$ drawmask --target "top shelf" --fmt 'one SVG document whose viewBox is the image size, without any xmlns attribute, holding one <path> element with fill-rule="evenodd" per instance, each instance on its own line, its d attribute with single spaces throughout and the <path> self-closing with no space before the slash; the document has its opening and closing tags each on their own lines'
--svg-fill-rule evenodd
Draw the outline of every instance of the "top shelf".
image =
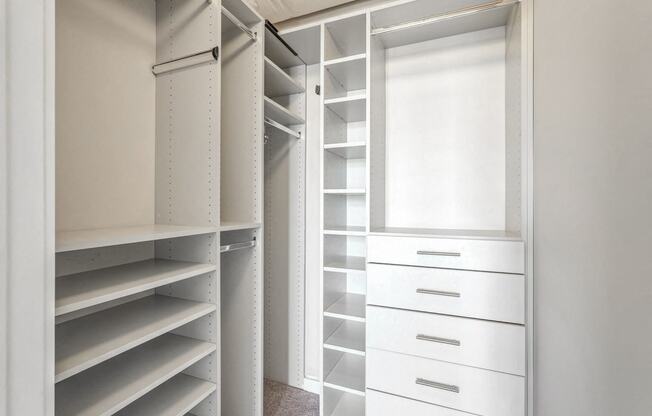
<svg viewBox="0 0 652 416">
<path fill-rule="evenodd" d="M 56 253 L 104 247 L 166 239 L 214 233 L 220 229 L 214 226 L 189 226 L 154 224 L 149 225 L 80 230 L 76 231 L 67 231 L 57 232 L 56 237 Z"/>
<path fill-rule="evenodd" d="M 294 55 L 274 34 L 270 32 L 270 29 L 265 29 L 265 56 L 278 66 L 282 68 L 287 68 L 301 65 L 305 65 L 305 64 L 298 55 Z"/>
</svg>

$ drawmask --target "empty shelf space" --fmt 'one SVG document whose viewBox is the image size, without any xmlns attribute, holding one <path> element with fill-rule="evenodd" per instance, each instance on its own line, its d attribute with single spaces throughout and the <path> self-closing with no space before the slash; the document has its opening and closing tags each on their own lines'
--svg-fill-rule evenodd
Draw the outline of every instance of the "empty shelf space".
<svg viewBox="0 0 652 416">
<path fill-rule="evenodd" d="M 108 416 L 117 412 L 216 350 L 215 344 L 170 334 L 166 334 L 150 342 L 57 384 L 55 388 L 56 399 L 55 404 L 57 415 L 74 416 Z"/>
<path fill-rule="evenodd" d="M 358 294 L 346 293 L 338 298 L 335 302 L 328 306 L 324 312 L 324 316 L 361 322 L 365 322 L 366 312 L 365 295 Z"/>
<path fill-rule="evenodd" d="M 338 401 L 332 411 L 328 416 L 359 416 L 365 414 L 365 398 L 362 396 L 356 394 L 344 393 Z"/>
<path fill-rule="evenodd" d="M 217 227 L 211 226 L 188 226 L 172 225 L 153 224 L 149 225 L 122 227 L 56 232 L 56 252 L 63 252 L 118 245 L 190 236 L 213 233 L 218 231 Z"/>
<path fill-rule="evenodd" d="M 324 379 L 324 386 L 354 394 L 361 396 L 365 396 L 365 360 L 362 356 L 344 353 L 343 355 Z"/>
<path fill-rule="evenodd" d="M 364 323 L 352 321 L 344 321 L 324 340 L 324 348 L 364 356 L 365 354 L 365 327 Z"/>
<path fill-rule="evenodd" d="M 265 31 L 265 56 L 268 58 L 278 66 L 282 68 L 287 68 L 300 65 L 306 65 L 298 56 L 294 54 L 267 28 Z"/>
<path fill-rule="evenodd" d="M 341 235 L 362 236 L 366 236 L 366 226 L 343 226 L 329 225 L 325 225 L 324 228 L 323 234 L 328 235 Z"/>
<path fill-rule="evenodd" d="M 57 316 L 100 304 L 165 285 L 217 270 L 215 265 L 159 259 L 148 260 L 59 277 L 56 280 L 56 288 L 55 315 Z"/>
<path fill-rule="evenodd" d="M 324 105 L 340 117 L 344 122 L 353 122 L 366 120 L 366 94 L 357 94 L 349 96 L 324 100 Z"/>
<path fill-rule="evenodd" d="M 454 229 L 439 229 L 417 228 L 381 227 L 374 227 L 369 234 L 372 235 L 398 236 L 405 237 L 434 237 L 451 238 L 474 239 L 498 240 L 511 241 L 522 241 L 521 233 L 503 230 L 476 230 Z"/>
<path fill-rule="evenodd" d="M 336 155 L 345 159 L 361 159 L 366 157 L 366 143 L 363 141 L 358 141 L 354 142 L 346 142 L 342 143 L 326 144 L 323 146 L 325 150 Z"/>
<path fill-rule="evenodd" d="M 289 110 L 281 105 L 277 103 L 268 97 L 264 97 L 264 108 L 265 116 L 272 120 L 284 125 L 294 125 L 303 124 L 304 122 L 303 118 L 293 113 Z"/>
<path fill-rule="evenodd" d="M 329 189 L 324 189 L 324 194 L 343 195 L 364 195 L 366 192 L 364 188 L 331 188 Z"/>
<path fill-rule="evenodd" d="M 348 256 L 331 256 L 324 258 L 324 271 L 341 272 L 364 272 L 366 269 L 366 257 Z"/>
<path fill-rule="evenodd" d="M 223 232 L 243 230 L 253 229 L 257 229 L 261 227 L 261 223 L 257 222 L 249 222 L 227 221 L 222 221 L 219 228 Z"/>
<path fill-rule="evenodd" d="M 366 53 L 354 55 L 324 62 L 324 67 L 332 76 L 345 90 L 350 91 L 366 89 Z"/>
<path fill-rule="evenodd" d="M 185 415 L 203 400 L 216 390 L 216 384 L 207 381 L 183 374 L 178 374 L 171 379 L 116 414 L 119 416 L 181 416 Z"/>
<path fill-rule="evenodd" d="M 127 351 L 183 325 L 210 313 L 216 310 L 216 305 L 163 296 L 150 296 L 57 325 L 55 332 L 56 343 L 55 352 L 56 359 L 55 370 L 55 381 L 59 382 L 80 372 Z"/>
<path fill-rule="evenodd" d="M 269 97 L 285 96 L 304 92 L 305 88 L 299 84 L 288 74 L 282 69 L 270 60 L 269 58 L 265 57 L 265 95 Z"/>
</svg>

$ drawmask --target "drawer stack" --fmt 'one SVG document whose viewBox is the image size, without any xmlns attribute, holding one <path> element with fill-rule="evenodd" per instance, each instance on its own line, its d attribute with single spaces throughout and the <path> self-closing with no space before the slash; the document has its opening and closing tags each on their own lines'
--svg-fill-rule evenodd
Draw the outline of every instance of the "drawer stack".
<svg viewBox="0 0 652 416">
<path fill-rule="evenodd" d="M 368 236 L 367 336 L 366 396 L 368 414 L 382 416 L 408 412 L 411 416 L 432 415 L 462 415 L 466 412 L 486 416 L 523 416 L 525 407 L 525 376 L 526 362 L 524 244 L 520 241 L 451 239 L 385 236 Z"/>
</svg>

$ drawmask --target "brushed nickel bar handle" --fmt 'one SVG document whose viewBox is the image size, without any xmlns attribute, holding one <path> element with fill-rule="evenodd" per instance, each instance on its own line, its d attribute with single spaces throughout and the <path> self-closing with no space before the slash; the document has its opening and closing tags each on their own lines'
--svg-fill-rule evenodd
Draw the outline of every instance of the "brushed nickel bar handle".
<svg viewBox="0 0 652 416">
<path fill-rule="evenodd" d="M 433 381 L 421 378 L 416 378 L 415 383 L 419 385 L 447 391 L 457 393 L 461 392 L 460 391 L 459 387 L 454 385 L 446 384 Z"/>
<path fill-rule="evenodd" d="M 441 256 L 452 257 L 460 257 L 462 253 L 456 252 L 448 252 L 436 251 L 418 250 L 417 255 Z"/>
<path fill-rule="evenodd" d="M 438 337 L 426 335 L 424 334 L 417 334 L 416 337 L 417 340 L 427 341 L 432 342 L 450 345 L 457 346 L 461 346 L 461 342 L 458 340 Z"/>
<path fill-rule="evenodd" d="M 422 294 L 434 295 L 438 296 L 455 297 L 459 298 L 462 295 L 458 292 L 454 292 L 435 290 L 421 288 L 417 288 L 415 293 Z"/>
</svg>

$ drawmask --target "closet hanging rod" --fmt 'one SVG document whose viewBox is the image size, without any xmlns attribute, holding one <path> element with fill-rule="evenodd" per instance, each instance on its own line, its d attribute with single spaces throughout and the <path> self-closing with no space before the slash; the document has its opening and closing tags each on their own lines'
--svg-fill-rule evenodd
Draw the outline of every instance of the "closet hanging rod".
<svg viewBox="0 0 652 416">
<path fill-rule="evenodd" d="M 282 131 L 288 134 L 289 135 L 299 139 L 301 138 L 301 134 L 265 116 L 264 120 L 265 124 L 269 125 Z"/>
<path fill-rule="evenodd" d="M 234 15 L 227 9 L 223 5 L 221 9 L 223 15 L 229 19 L 232 23 L 242 31 L 249 36 L 252 41 L 257 41 L 257 33 L 252 31 Z"/>
<path fill-rule="evenodd" d="M 404 30 L 431 24 L 443 21 L 476 14 L 495 9 L 511 6 L 520 2 L 520 0 L 499 0 L 461 9 L 455 11 L 428 17 L 428 18 L 416 20 L 391 26 L 378 28 L 371 31 L 371 35 L 374 36 L 392 32 Z"/>
<path fill-rule="evenodd" d="M 248 248 L 255 247 L 256 245 L 256 238 L 254 238 L 250 241 L 242 242 L 225 245 L 220 246 L 220 252 L 223 253 L 235 251 Z"/>
<path fill-rule="evenodd" d="M 213 61 L 217 61 L 219 57 L 219 46 L 214 47 L 214 48 L 184 56 L 171 60 L 157 64 L 152 66 L 152 74 L 157 75 L 175 70 L 197 65 Z"/>
</svg>

